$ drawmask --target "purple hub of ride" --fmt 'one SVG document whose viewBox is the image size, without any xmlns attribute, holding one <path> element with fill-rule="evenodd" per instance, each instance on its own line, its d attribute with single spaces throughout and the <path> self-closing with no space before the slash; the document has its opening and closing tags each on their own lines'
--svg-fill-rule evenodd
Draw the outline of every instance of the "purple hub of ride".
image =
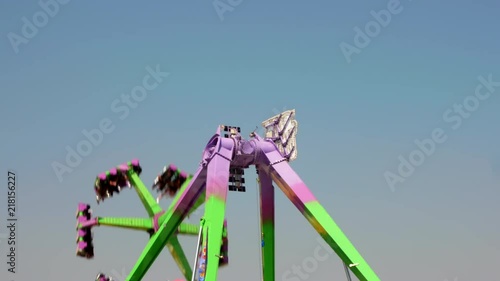
<svg viewBox="0 0 500 281">
<path fill-rule="evenodd" d="M 98 204 L 105 199 L 111 197 L 116 193 L 118 193 L 125 187 L 132 188 L 128 177 L 129 172 L 132 171 L 139 175 L 142 171 L 138 158 L 129 162 L 119 165 L 115 168 L 113 168 L 108 171 L 102 173 L 97 176 L 94 184 L 94 188 L 96 195 L 96 200 Z"/>
</svg>

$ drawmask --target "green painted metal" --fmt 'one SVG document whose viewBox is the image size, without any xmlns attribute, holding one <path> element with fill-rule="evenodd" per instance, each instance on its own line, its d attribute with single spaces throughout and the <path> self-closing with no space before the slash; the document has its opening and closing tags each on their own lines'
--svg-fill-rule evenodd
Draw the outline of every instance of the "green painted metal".
<svg viewBox="0 0 500 281">
<path fill-rule="evenodd" d="M 153 220 L 150 218 L 127 218 L 105 217 L 97 218 L 98 225 L 116 227 L 130 229 L 141 230 L 146 231 L 150 230 L 154 228 Z M 197 235 L 199 230 L 199 226 L 194 224 L 186 223 L 181 223 L 178 228 L 178 234 L 191 235 Z M 161 220 L 158 221 L 161 223 Z"/>
<path fill-rule="evenodd" d="M 190 235 L 194 235 L 194 236 L 198 235 L 199 231 L 199 225 L 190 224 L 186 223 L 181 223 L 178 228 L 178 233 L 183 234 Z"/>
<path fill-rule="evenodd" d="M 210 196 L 206 202 L 205 211 L 205 220 L 206 236 L 205 234 L 206 240 L 205 244 L 207 249 L 205 281 L 213 281 L 217 280 L 217 270 L 219 266 L 221 243 L 223 235 L 223 229 L 226 205 L 225 201 L 215 196 Z"/>
<path fill-rule="evenodd" d="M 262 275 L 263 281 L 275 281 L 275 229 L 274 220 L 275 216 L 274 209 L 274 189 L 271 178 L 263 171 L 259 171 L 259 177 L 257 178 L 259 185 L 259 199 L 261 214 L 260 219 L 261 223 L 260 228 L 261 226 L 262 243 L 261 247 L 262 263 Z"/>
<path fill-rule="evenodd" d="M 289 199 L 301 212 L 306 219 L 349 268 L 360 281 L 380 281 L 379 277 L 375 273 L 336 223 L 323 207 L 317 200 L 306 202 L 299 200 L 297 194 L 299 192 L 312 194 L 307 188 L 300 178 L 286 162 L 282 162 L 272 166 L 268 171 L 272 179 Z M 294 185 L 292 186 L 283 180 L 284 175 L 293 176 L 294 180 Z"/>
<path fill-rule="evenodd" d="M 132 185 L 136 191 L 139 197 L 149 216 L 152 217 L 156 214 L 162 211 L 161 206 L 157 203 L 155 198 L 151 194 L 143 183 L 139 176 L 131 169 L 128 172 L 128 177 Z"/>
<path fill-rule="evenodd" d="M 183 268 L 188 268 L 189 264 L 179 245 L 178 247 L 173 242 L 172 237 L 175 237 L 176 233 L 180 226 L 183 218 L 178 214 L 174 213 L 174 207 L 177 203 L 182 193 L 189 193 L 189 196 L 193 196 L 195 202 L 199 199 L 201 186 L 198 186 L 198 189 L 192 187 L 189 191 L 186 190 L 190 180 L 189 178 L 178 192 L 169 208 L 159 219 L 159 229 L 153 234 L 130 273 L 127 277 L 125 281 L 134 281 L 141 280 L 161 252 L 165 245 L 173 252 L 173 256 L 178 258 L 178 264 L 181 264 Z M 137 181 L 141 180 L 137 177 Z"/>
<path fill-rule="evenodd" d="M 149 269 L 160 253 L 162 249 L 172 235 L 175 235 L 175 231 L 179 226 L 181 222 L 181 217 L 173 212 L 168 212 L 164 222 L 161 225 L 159 229 L 150 239 L 148 243 L 140 256 L 138 261 L 125 281 L 133 281 L 142 280 L 142 279 L 147 271 Z"/>
<path fill-rule="evenodd" d="M 189 175 L 186 180 L 176 194 L 173 199 L 167 210 L 172 210 L 179 200 L 180 197 L 185 191 L 191 182 L 192 178 L 192 175 Z M 205 203 L 205 190 L 203 190 L 196 202 L 193 205 L 189 211 L 187 215 L 188 218 L 193 212 L 194 212 L 202 205 Z M 178 172 L 180 173 L 179 169 Z"/>
<path fill-rule="evenodd" d="M 159 215 L 157 223 L 158 229 L 151 236 L 149 241 L 129 275 L 125 281 L 138 281 L 142 279 L 162 250 L 167 247 L 181 271 L 186 280 L 190 280 L 194 272 L 201 270 L 200 276 L 205 281 L 216 281 L 221 257 L 221 245 L 224 237 L 227 237 L 227 230 L 224 226 L 226 208 L 227 186 L 229 182 L 222 182 L 222 178 L 229 178 L 229 172 L 226 177 L 220 174 L 224 171 L 229 171 L 230 166 L 230 154 L 224 158 L 221 151 L 210 160 L 207 166 L 200 168 L 197 174 L 200 178 L 205 177 L 206 181 L 198 181 L 192 185 L 193 176 L 189 176 L 175 196 L 166 211 L 162 209 L 146 188 L 136 173 L 131 168 L 128 172 L 129 179 L 139 196 L 150 217 L 149 221 L 138 219 L 101 218 L 98 224 L 103 224 L 136 229 L 151 230 L 154 226 L 152 218 Z M 274 189 L 272 185 L 273 180 L 278 186 L 346 265 L 360 281 L 381 281 L 327 212 L 315 198 L 298 176 L 277 151 L 272 151 L 267 155 L 269 162 L 274 164 L 266 167 L 257 167 L 259 175 L 262 247 L 262 269 L 263 281 L 275 281 L 275 236 L 274 213 Z M 201 227 L 201 240 L 200 259 L 195 268 L 191 268 L 177 237 L 178 234 L 198 235 Z M 198 208 L 205 203 L 205 212 L 199 226 L 181 222 Z M 181 196 L 184 200 L 179 203 Z M 199 175 L 202 170 L 203 176 Z M 293 183 L 291 187 L 289 182 Z"/>
<path fill-rule="evenodd" d="M 187 281 L 192 275 L 192 270 L 188 260 L 179 242 L 178 237 L 174 235 L 168 241 L 167 247 L 171 254 L 174 260 L 181 271 L 181 272 L 186 279 Z M 196 226 L 195 226 L 198 231 L 199 227 L 197 224 Z"/>
<path fill-rule="evenodd" d="M 218 153 L 211 159 L 206 168 L 206 193 L 205 212 L 204 217 L 205 221 L 204 230 L 204 241 L 206 249 L 204 281 L 216 281 L 221 258 L 220 252 L 223 239 L 223 232 L 229 180 L 230 161 L 227 155 L 232 155 L 234 147 L 234 143 L 228 141 L 228 145 L 223 148 L 219 147 Z"/>
<path fill-rule="evenodd" d="M 148 231 L 148 230 L 153 228 L 153 223 L 151 219 L 149 218 L 121 218 L 103 217 L 99 217 L 98 220 L 98 225 L 117 227 L 131 229 L 141 230 Z"/>
<path fill-rule="evenodd" d="M 308 214 L 307 219 L 316 229 L 329 246 L 332 248 L 341 259 L 351 270 L 358 278 L 361 281 L 381 281 L 378 277 L 340 228 L 334 221 L 321 204 L 317 201 L 313 201 L 305 204 L 306 212 Z"/>
<path fill-rule="evenodd" d="M 165 247 L 168 249 L 184 277 L 189 280 L 193 272 L 189 262 L 179 242 L 177 234 L 197 235 L 201 226 L 197 225 L 181 222 L 180 217 L 174 213 L 174 206 L 178 201 L 182 192 L 184 192 L 191 182 L 192 175 L 189 176 L 173 199 L 171 204 L 167 211 L 164 211 L 153 196 L 148 190 L 138 175 L 133 169 L 128 169 L 127 174 L 128 178 L 132 186 L 135 190 L 148 214 L 149 218 L 131 218 L 97 217 L 97 226 L 107 226 L 146 231 L 151 232 L 153 230 L 149 241 L 139 259 L 126 280 L 141 280 L 156 258 Z M 205 194 L 203 192 L 189 211 L 190 214 L 203 204 Z M 157 217 L 158 230 L 154 233 L 155 224 L 153 219 Z M 132 163 L 128 161 L 127 165 L 132 168 Z M 182 172 L 178 169 L 177 173 Z M 106 174 L 110 174 L 108 170 Z M 79 215 L 83 215 L 81 211 Z"/>
</svg>

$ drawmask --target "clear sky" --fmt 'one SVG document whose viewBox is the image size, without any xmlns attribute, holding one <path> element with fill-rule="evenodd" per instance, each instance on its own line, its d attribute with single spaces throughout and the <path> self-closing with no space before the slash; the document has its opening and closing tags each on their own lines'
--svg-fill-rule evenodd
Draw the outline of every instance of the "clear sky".
<svg viewBox="0 0 500 281">
<path fill-rule="evenodd" d="M 498 2 L 493 0 L 463 1 L 403 1 L 398 5 L 389 1 L 244 1 L 219 17 L 211 1 L 75 1 L 47 8 L 52 15 L 44 26 L 42 8 L 36 1 L 0 1 L 1 169 L 4 198 L 7 168 L 16 170 L 18 179 L 17 275 L 10 278 L 4 261 L 0 275 L 2 280 L 91 281 L 100 270 L 121 280 L 134 264 L 148 238 L 145 233 L 100 227 L 94 231 L 95 257 L 91 262 L 75 257 L 75 211 L 78 202 L 90 202 L 97 216 L 146 216 L 134 191 L 127 191 L 97 207 L 92 186 L 96 174 L 136 157 L 142 161 L 144 180 L 148 186 L 165 164 L 172 163 L 194 173 L 204 146 L 219 124 L 240 126 L 247 136 L 260 122 L 285 109 L 296 108 L 299 124 L 298 159 L 291 164 L 383 281 L 494 280 L 500 257 L 500 203 L 500 109 L 500 54 Z M 305 271 L 318 244 L 316 233 L 281 192 L 277 192 L 277 280 L 340 280 L 344 279 L 341 261 L 335 256 L 316 262 L 318 267 Z M 259 241 L 257 201 L 253 173 L 249 172 L 247 193 L 230 193 L 228 206 L 231 266 L 220 270 L 220 280 L 259 280 Z M 74 150 L 85 138 L 81 131 L 95 129 L 107 117 L 114 126 L 81 162 L 59 180 L 51 165 L 55 161 L 66 164 L 67 145 Z M 133 108 L 120 100 L 122 94 L 129 95 L 134 87 L 143 85 L 147 67 L 156 68 L 171 74 L 149 90 L 146 97 Z M 172 280 L 181 276 L 167 252 L 160 256 L 145 280 Z M 434 136 L 435 149 L 419 154 L 415 141 Z M 410 153 L 419 164 L 410 175 L 407 170 L 397 171 L 402 159 L 409 159 Z M 195 237 L 182 238 L 190 259 L 194 257 Z M 369 23 L 375 18 L 370 12 L 390 9 L 390 21 L 381 14 L 378 25 Z M 33 23 L 34 14 L 39 27 L 34 31 L 24 27 L 23 16 Z M 364 30 L 367 23 L 372 37 L 356 36 L 355 27 Z M 294 271 L 285 279 L 281 277 L 295 266 L 301 266 L 303 274 Z M 5 239 L 0 245 L 3 261 L 7 250 Z M 6 199 L 2 200 L 1 220 L 5 220 Z M 479 75 L 494 82 L 480 84 Z M 343 46 L 353 53 L 346 56 L 339 45 Z M 384 174 L 393 182 L 392 190 Z"/>
</svg>

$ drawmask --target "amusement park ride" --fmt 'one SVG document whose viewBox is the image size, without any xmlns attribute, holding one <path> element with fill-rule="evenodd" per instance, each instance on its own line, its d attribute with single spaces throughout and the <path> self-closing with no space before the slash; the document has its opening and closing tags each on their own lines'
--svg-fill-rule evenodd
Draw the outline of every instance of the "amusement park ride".
<svg viewBox="0 0 500 281">
<path fill-rule="evenodd" d="M 273 182 L 278 186 L 340 258 L 343 261 L 348 281 L 351 272 L 361 281 L 381 281 L 289 164 L 297 158 L 296 139 L 298 125 L 295 119 L 295 110 L 288 110 L 263 122 L 262 125 L 266 130 L 264 138 L 253 132 L 248 140 L 242 138 L 239 127 L 219 126 L 205 147 L 200 164 L 194 175 L 189 175 L 172 165 L 165 167 L 155 180 L 153 186 L 160 194 L 156 201 L 139 177 L 142 170 L 138 159 L 121 165 L 97 176 L 94 187 L 98 203 L 127 187 L 135 189 L 148 213 L 149 218 L 117 218 L 91 217 L 90 205 L 79 203 L 77 215 L 77 256 L 90 259 L 94 256 L 91 227 L 103 225 L 143 230 L 150 234 L 150 240 L 125 281 L 140 281 L 166 245 L 187 281 L 216 281 L 218 269 L 228 264 L 228 247 L 227 224 L 225 219 L 227 191 L 245 192 L 244 170 L 254 165 L 258 176 L 260 198 L 262 274 L 262 281 L 275 281 L 275 264 L 274 191 Z M 194 235 L 198 236 L 198 242 L 192 270 L 177 237 L 179 234 Z M 200 225 L 187 224 L 182 221 L 204 203 L 205 205 L 204 215 L 200 221 Z M 163 210 L 157 202 L 164 195 L 175 198 L 167 210 Z M 96 281 L 108 281 L 112 279 L 101 273 L 96 277 Z"/>
</svg>

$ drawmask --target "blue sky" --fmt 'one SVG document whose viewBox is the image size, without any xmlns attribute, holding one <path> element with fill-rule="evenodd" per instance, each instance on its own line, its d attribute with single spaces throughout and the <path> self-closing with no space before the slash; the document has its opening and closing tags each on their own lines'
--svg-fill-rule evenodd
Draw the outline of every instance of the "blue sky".
<svg viewBox="0 0 500 281">
<path fill-rule="evenodd" d="M 465 100 L 473 102 L 479 75 L 500 82 L 500 53 L 498 3 L 492 0 L 468 1 L 401 1 L 399 12 L 363 47 L 347 61 L 339 46 L 343 42 L 355 46 L 355 26 L 363 29 L 373 18 L 370 12 L 386 9 L 391 1 L 243 1 L 220 18 L 211 1 L 149 1 L 142 3 L 111 1 L 69 1 L 50 17 L 46 25 L 22 40 L 23 16 L 33 23 L 33 16 L 43 8 L 36 2 L 0 2 L 0 59 L 1 110 L 1 170 L 14 169 L 18 175 L 18 280 L 92 280 L 97 272 L 111 273 L 117 280 L 132 267 L 149 237 L 144 233 L 104 228 L 94 229 L 96 259 L 88 261 L 75 257 L 75 209 L 78 202 L 89 202 L 98 216 L 146 216 L 135 193 L 127 191 L 97 207 L 91 185 L 96 174 L 136 157 L 142 160 L 143 179 L 148 186 L 165 164 L 172 163 L 194 173 L 204 146 L 219 124 L 239 125 L 247 135 L 264 120 L 282 110 L 296 108 L 299 124 L 298 159 L 291 164 L 377 273 L 386 281 L 459 280 L 489 280 L 500 259 L 499 227 L 500 169 L 500 134 L 496 125 L 500 120 L 500 86 L 465 116 L 453 111 L 462 122 L 455 130 L 442 114 Z M 277 198 L 277 280 L 328 280 L 344 277 L 340 259 L 330 256 L 304 278 L 282 279 L 283 273 L 311 257 L 318 244 L 316 233 L 279 191 Z M 220 271 L 220 280 L 257 280 L 259 276 L 258 210 L 253 173 L 249 173 L 247 194 L 229 194 L 228 210 L 231 264 Z M 82 130 L 96 129 L 105 117 L 115 126 L 81 163 L 59 181 L 51 166 L 54 161 L 65 163 L 66 145 L 74 149 L 84 138 Z M 414 141 L 429 138 L 437 127 L 447 136 L 410 176 L 391 189 L 383 175 L 388 171 L 398 176 L 399 155 L 406 159 L 418 148 Z M 141 84 L 149 66 L 170 73 L 122 120 L 111 104 Z M 163 253 L 148 274 L 146 280 L 172 280 L 182 276 L 167 253 Z M 182 238 L 189 257 L 194 257 L 195 237 Z M 25 42 L 18 45 L 10 43 L 14 37 Z M 0 251 L 6 254 L 6 243 L 2 241 Z"/>
</svg>

